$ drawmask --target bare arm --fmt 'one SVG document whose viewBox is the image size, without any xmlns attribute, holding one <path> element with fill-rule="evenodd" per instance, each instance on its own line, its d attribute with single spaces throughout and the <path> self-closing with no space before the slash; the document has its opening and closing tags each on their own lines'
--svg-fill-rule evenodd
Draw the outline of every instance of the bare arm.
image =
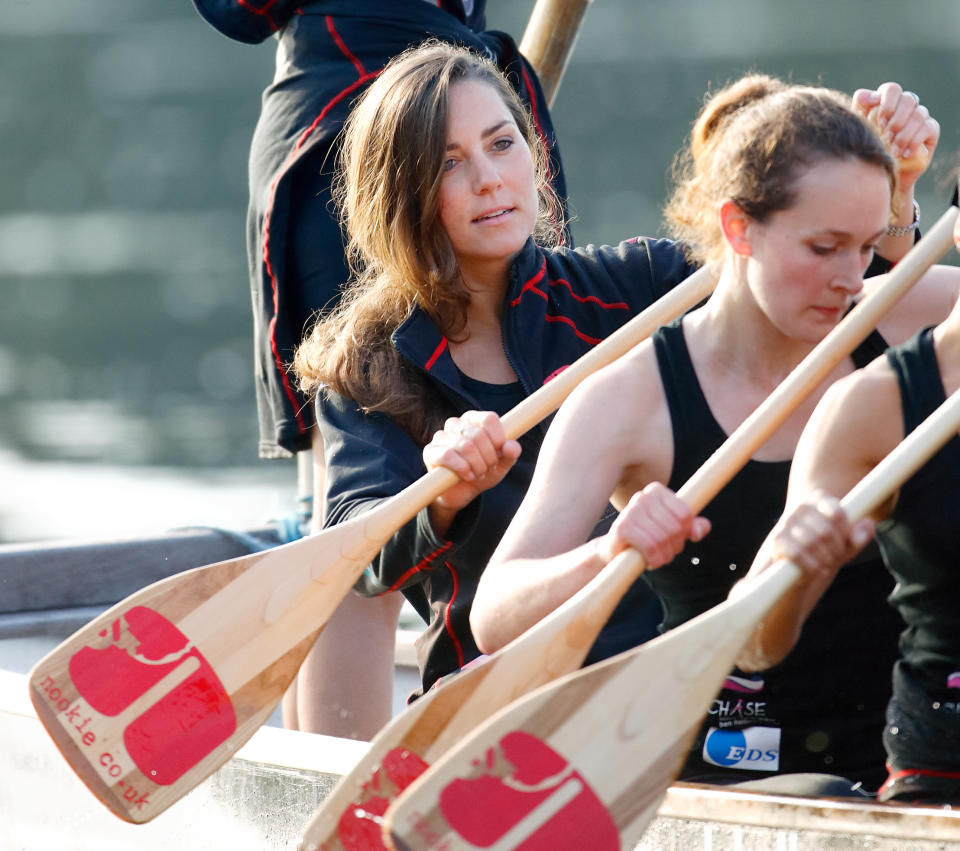
<svg viewBox="0 0 960 851">
<path fill-rule="evenodd" d="M 796 644 L 806 618 L 843 564 L 850 560 L 872 537 L 874 522 L 889 512 L 888 505 L 874 517 L 850 523 L 838 501 L 902 439 L 900 399 L 895 376 L 883 360 L 833 386 L 823 398 L 803 431 L 792 466 L 785 511 L 760 550 L 747 577 L 761 571 L 780 558 L 790 558 L 804 571 L 801 580 L 783 597 L 756 630 L 736 663 L 745 671 L 764 669 L 782 660 Z"/>
<path fill-rule="evenodd" d="M 561 408 L 543 444 L 532 483 L 516 515 L 481 578 L 471 612 L 471 626 L 480 649 L 492 653 L 522 633 L 583 587 L 614 555 L 628 545 L 638 546 L 653 567 L 668 562 L 690 534 L 705 535 L 705 519 L 697 519 L 673 493 L 661 485 L 650 486 L 631 498 L 608 534 L 591 542 L 587 539 L 613 494 L 645 485 L 669 472 L 669 421 L 651 346 L 642 346 L 613 366 L 601 371 L 575 392 Z"/>
</svg>

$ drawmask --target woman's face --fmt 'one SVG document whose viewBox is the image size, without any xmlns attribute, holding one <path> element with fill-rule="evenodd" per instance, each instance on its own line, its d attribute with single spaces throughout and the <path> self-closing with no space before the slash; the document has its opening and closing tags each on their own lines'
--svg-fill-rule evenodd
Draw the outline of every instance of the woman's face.
<svg viewBox="0 0 960 851">
<path fill-rule="evenodd" d="M 440 193 L 440 217 L 464 277 L 468 282 L 489 272 L 501 273 L 532 233 L 537 219 L 538 203 L 532 154 L 509 109 L 492 86 L 481 81 L 465 80 L 451 86 L 449 96 L 447 147 Z"/>
<path fill-rule="evenodd" d="M 812 164 L 796 181 L 797 198 L 792 207 L 773 214 L 763 224 L 752 220 L 747 227 L 750 249 L 747 265 L 747 279 L 754 298 L 772 323 L 787 337 L 818 342 L 837 324 L 862 286 L 863 275 L 888 224 L 891 198 L 887 174 L 881 167 L 852 158 L 827 158 Z"/>
</svg>

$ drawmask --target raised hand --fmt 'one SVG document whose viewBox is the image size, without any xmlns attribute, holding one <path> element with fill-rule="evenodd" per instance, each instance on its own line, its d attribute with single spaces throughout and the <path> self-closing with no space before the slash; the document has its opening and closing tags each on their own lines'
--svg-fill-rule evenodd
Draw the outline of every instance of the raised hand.
<svg viewBox="0 0 960 851">
<path fill-rule="evenodd" d="M 928 109 L 920 103 L 919 97 L 914 92 L 906 91 L 896 82 L 886 82 L 875 90 L 859 89 L 853 95 L 853 105 L 877 126 L 894 156 L 905 162 L 901 169 L 900 181 L 902 190 L 910 189 L 929 164 L 938 143 L 940 134 L 940 125 L 930 114 Z"/>
</svg>

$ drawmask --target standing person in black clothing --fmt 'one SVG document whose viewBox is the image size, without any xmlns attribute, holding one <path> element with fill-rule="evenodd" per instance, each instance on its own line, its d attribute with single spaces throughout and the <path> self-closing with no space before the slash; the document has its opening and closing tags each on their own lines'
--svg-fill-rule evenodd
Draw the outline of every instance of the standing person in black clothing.
<svg viewBox="0 0 960 851">
<path fill-rule="evenodd" d="M 451 468 L 463 479 L 395 534 L 372 564 L 367 593 L 401 589 L 429 624 L 417 648 L 424 689 L 479 656 L 468 622 L 473 592 L 482 569 L 525 491 L 545 428 L 537 427 L 518 441 L 506 441 L 498 417 L 692 272 L 680 246 L 668 240 L 639 240 L 584 250 L 542 247 L 532 236 L 547 240 L 555 232 L 541 149 L 529 115 L 493 64 L 468 51 L 436 43 L 404 54 L 388 66 L 357 105 L 345 128 L 340 198 L 358 276 L 336 311 L 316 326 L 294 362 L 305 391 L 317 393 L 317 413 L 326 453 L 325 524 L 331 525 L 362 514 L 439 465 Z M 644 626 L 631 611 L 634 643 Z"/>
<path fill-rule="evenodd" d="M 548 433 L 529 492 L 481 579 L 470 620 L 481 649 L 498 649 L 575 593 L 626 545 L 640 549 L 651 569 L 644 574 L 664 604 L 664 629 L 673 628 L 724 599 L 733 583 L 744 574 L 784 505 L 789 466 L 799 433 L 820 395 L 829 384 L 907 336 L 924 318 L 945 316 L 952 295 L 932 282 L 921 283 L 892 310 L 875 335 L 839 366 L 696 518 L 674 493 L 840 319 L 864 286 L 862 278 L 876 249 L 897 260 L 908 228 L 891 222 L 891 209 L 910 220 L 913 178 L 898 179 L 894 158 L 845 96 L 820 88 L 785 85 L 768 77 L 750 76 L 718 92 L 706 104 L 691 134 L 688 169 L 667 210 L 676 232 L 692 244 L 696 260 L 717 265 L 720 282 L 710 300 L 588 380 L 563 405 Z M 882 674 L 895 652 L 897 625 L 881 603 L 890 586 L 881 572 L 866 564 L 853 566 L 811 620 L 796 651 L 779 668 L 754 678 L 734 670 L 705 720 L 680 777 L 724 784 L 788 773 L 821 776 L 791 779 L 793 791 L 836 794 L 853 784 L 821 777 L 838 773 L 876 786 L 882 781 L 882 754 L 874 743 L 886 698 Z M 876 93 L 857 93 L 861 108 L 879 99 L 902 150 L 937 139 L 937 125 L 900 87 L 889 83 Z M 607 535 L 588 542 L 589 529 L 610 500 L 622 512 Z M 850 617 L 851 599 L 873 601 L 869 624 Z"/>
<path fill-rule="evenodd" d="M 255 382 L 260 429 L 260 456 L 278 459 L 308 449 L 317 437 L 311 401 L 300 391 L 289 369 L 293 353 L 319 311 L 333 307 L 348 279 L 343 239 L 331 202 L 330 187 L 338 135 L 351 106 L 390 58 L 429 37 L 468 46 L 492 58 L 531 110 L 539 138 L 549 151 L 549 177 L 561 207 L 554 225 L 570 240 L 563 214 L 567 191 L 551 119 L 535 74 L 508 34 L 485 31 L 485 0 L 281 0 L 269 4 L 222 0 L 193 0 L 200 14 L 222 33 L 241 42 L 258 43 L 272 35 L 277 38 L 276 75 L 266 90 L 250 151 L 250 198 L 247 223 L 248 257 L 255 335 Z M 370 738 L 389 717 L 392 705 L 393 645 L 400 599 L 398 594 L 364 602 L 351 594 L 335 614 L 284 702 L 284 724 L 301 730 Z M 315 494 L 323 486 L 322 446 L 314 454 Z M 364 658 L 368 677 L 353 677 L 356 658 Z M 323 520 L 316 511 L 311 528 L 316 532 Z"/>
<path fill-rule="evenodd" d="M 777 661 L 792 647 L 807 615 L 830 584 L 843 578 L 842 563 L 866 544 L 877 522 L 877 539 L 885 564 L 897 582 L 890 601 L 904 619 L 882 740 L 886 751 L 888 776 L 878 795 L 885 802 L 960 804 L 960 631 L 956 613 L 960 600 L 960 574 L 957 570 L 956 532 L 960 515 L 960 437 L 954 436 L 873 516 L 851 525 L 837 501 L 960 386 L 960 300 L 943 323 L 924 329 L 865 369 L 832 387 L 815 411 L 799 443 L 790 480 L 787 511 L 771 537 L 769 551 L 792 559 L 805 570 L 804 578 L 771 612 L 746 648 L 742 663 L 758 669 Z M 936 273 L 957 279 L 960 269 L 944 267 Z M 762 556 L 753 569 L 760 570 L 771 561 Z M 953 235 L 960 250 L 960 219 Z"/>
<path fill-rule="evenodd" d="M 565 205 L 566 189 L 550 116 L 534 72 L 509 36 L 500 32 L 484 32 L 486 0 L 439 0 L 280 0 L 261 11 L 237 0 L 193 0 L 201 15 L 221 32 L 240 41 L 257 43 L 274 34 L 278 40 L 276 76 L 266 91 L 250 152 L 250 204 L 246 228 L 256 336 L 257 394 L 261 428 L 260 449 L 261 457 L 284 457 L 310 447 L 313 418 L 310 400 L 300 392 L 288 370 L 294 352 L 320 310 L 333 306 L 349 276 L 341 231 L 330 201 L 330 186 L 336 155 L 336 139 L 352 105 L 390 58 L 430 37 L 469 47 L 493 59 L 534 114 L 537 133 L 550 151 L 549 174 L 556 195 Z"/>
</svg>

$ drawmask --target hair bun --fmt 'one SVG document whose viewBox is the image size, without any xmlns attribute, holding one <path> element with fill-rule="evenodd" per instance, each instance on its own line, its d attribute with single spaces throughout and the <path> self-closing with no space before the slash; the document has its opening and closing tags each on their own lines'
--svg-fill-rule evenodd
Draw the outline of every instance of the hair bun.
<svg viewBox="0 0 960 851">
<path fill-rule="evenodd" d="M 718 137 L 718 131 L 731 117 L 745 108 L 769 96 L 785 89 L 786 85 L 779 79 L 763 74 L 752 74 L 726 86 L 707 99 L 694 126 L 691 136 L 691 152 L 695 160 L 708 145 Z"/>
</svg>

